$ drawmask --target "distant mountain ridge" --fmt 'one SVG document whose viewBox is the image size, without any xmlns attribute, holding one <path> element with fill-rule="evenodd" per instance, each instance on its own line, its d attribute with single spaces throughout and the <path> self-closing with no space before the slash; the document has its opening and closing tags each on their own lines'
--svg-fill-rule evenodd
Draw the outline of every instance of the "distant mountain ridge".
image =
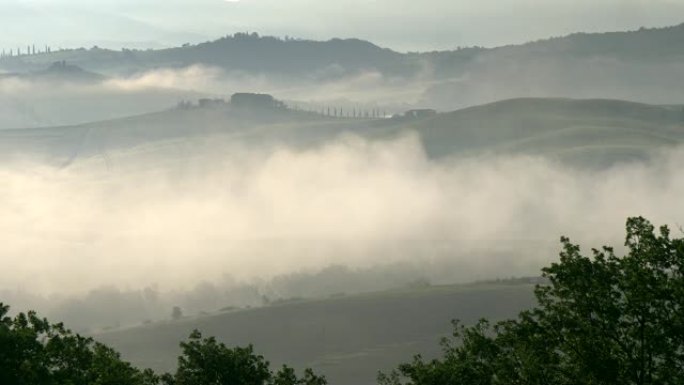
<svg viewBox="0 0 684 385">
<path fill-rule="evenodd" d="M 605 55 L 610 54 L 623 57 L 630 56 L 635 57 L 640 56 L 646 58 L 650 55 L 684 55 L 684 23 L 673 26 L 658 28 L 640 28 L 639 30 L 620 32 L 588 33 L 574 33 L 567 36 L 545 39 L 527 43 L 520 46 L 531 51 L 561 52 L 585 55 Z M 512 46 L 499 48 L 504 49 Z"/>
<path fill-rule="evenodd" d="M 97 71 L 128 73 L 163 67 L 182 67 L 198 64 L 219 67 L 228 70 L 242 71 L 254 73 L 309 74 L 313 73 L 323 77 L 334 76 L 344 73 L 369 70 L 379 70 L 390 73 L 405 74 L 409 70 L 403 62 L 406 55 L 357 39 L 333 39 L 326 41 L 319 41 L 292 39 L 285 40 L 273 37 L 254 34 L 238 33 L 209 42 L 173 48 L 156 50 L 133 50 L 125 49 L 118 51 L 96 48 L 86 49 L 82 48 L 30 55 L 7 57 L 0 60 L 0 67 L 14 71 L 43 68 L 48 62 L 63 61 Z"/>
<path fill-rule="evenodd" d="M 320 75 L 326 75 L 326 70 L 331 75 L 335 75 L 342 71 L 358 71 L 380 69 L 384 72 L 396 72 L 393 63 L 401 62 L 403 55 L 388 49 L 379 47 L 369 42 L 357 39 L 333 39 L 325 42 L 305 40 L 283 40 L 272 37 L 260 37 L 255 34 L 236 34 L 236 35 L 222 38 L 215 41 L 182 48 L 177 48 L 157 51 L 161 61 L 180 60 L 186 63 L 199 62 L 224 68 L 265 72 L 302 73 L 317 68 Z"/>
<path fill-rule="evenodd" d="M 495 54 L 518 55 L 532 55 L 611 56 L 624 59 L 661 59 L 665 56 L 684 56 L 684 24 L 669 27 L 649 29 L 643 28 L 636 31 L 597 33 L 575 33 L 567 36 L 539 40 L 519 45 L 513 45 L 491 48 L 473 47 L 447 51 L 400 53 L 360 39 L 335 39 L 320 41 L 260 36 L 255 33 L 238 33 L 200 44 L 157 50 L 135 50 L 123 49 L 119 51 L 96 48 L 63 50 L 35 55 L 7 57 L 0 61 L 0 67 L 8 69 L 44 67 L 46 63 L 64 60 L 95 71 L 104 70 L 134 71 L 162 67 L 180 67 L 195 64 L 212 65 L 226 69 L 258 73 L 305 74 L 315 73 L 332 76 L 352 72 L 374 70 L 393 75 L 411 76 L 424 69 L 425 62 L 432 64 L 435 73 L 445 75 L 483 55 Z"/>
<path fill-rule="evenodd" d="M 473 47 L 441 52 L 401 53 L 358 39 L 336 39 L 321 41 L 264 37 L 256 34 L 239 33 L 201 44 L 158 50 L 126 50 L 116 51 L 97 48 L 68 50 L 3 58 L 0 62 L 0 69 L 12 72 L 41 71 L 53 62 L 63 62 L 109 76 L 126 77 L 161 69 L 184 69 L 196 65 L 211 68 L 213 80 L 227 79 L 225 93 L 256 90 L 231 88 L 232 79 L 248 86 L 253 82 L 264 87 L 258 91 L 274 92 L 282 99 L 313 100 L 320 97 L 337 100 L 372 94 L 376 104 L 385 105 L 388 97 L 396 105 L 409 105 L 416 108 L 424 107 L 447 111 L 508 99 L 523 97 L 631 100 L 649 104 L 681 104 L 684 97 L 684 23 L 672 27 L 624 32 L 580 33 L 522 44 L 493 48 Z M 312 94 L 287 95 L 290 90 L 300 89 L 303 83 Z M 326 85 L 333 85 L 332 93 L 327 93 Z M 344 89 L 339 96 L 333 93 L 340 88 Z"/>
</svg>

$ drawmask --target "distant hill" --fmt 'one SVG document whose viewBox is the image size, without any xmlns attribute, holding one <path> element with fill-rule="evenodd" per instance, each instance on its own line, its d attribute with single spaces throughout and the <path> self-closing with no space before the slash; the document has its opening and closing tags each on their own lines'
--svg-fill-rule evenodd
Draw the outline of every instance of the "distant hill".
<svg viewBox="0 0 684 385">
<path fill-rule="evenodd" d="M 40 129 L 0 130 L 0 154 L 10 157 L 12 153 L 31 154 L 56 165 L 66 165 L 75 161 L 101 157 L 103 153 L 118 154 L 119 162 L 135 164 L 130 156 L 151 156 L 180 161 L 191 154 L 199 155 L 204 151 L 201 147 L 210 137 L 212 142 L 247 146 L 265 150 L 282 145 L 298 148 L 317 146 L 330 142 L 342 134 L 354 134 L 373 140 L 393 138 L 408 132 L 416 132 L 421 139 L 428 155 L 434 158 L 513 154 L 542 156 L 571 165 L 593 168 L 610 166 L 622 162 L 647 160 L 657 151 L 682 143 L 684 139 L 684 110 L 675 106 L 658 106 L 615 100 L 533 99 L 512 99 L 423 118 L 369 119 L 338 119 L 305 112 L 282 110 L 252 112 L 230 108 L 198 108 L 187 110 L 179 109 L 141 116 L 82 125 Z M 185 149 L 178 153 L 179 144 Z"/>
<path fill-rule="evenodd" d="M 654 104 L 684 103 L 684 67 L 680 65 L 684 55 L 684 24 L 665 28 L 605 33 L 580 33 L 516 45 L 492 48 L 471 47 L 439 52 L 400 53 L 357 39 L 334 39 L 326 41 L 283 39 L 240 33 L 201 44 L 158 50 L 108 50 L 99 48 L 66 50 L 19 57 L 7 57 L 0 60 L 0 68 L 10 72 L 37 71 L 54 62 L 65 61 L 89 70 L 109 75 L 129 75 L 160 68 L 182 68 L 197 64 L 219 68 L 226 72 L 261 76 L 285 89 L 301 85 L 303 80 L 324 83 L 371 71 L 384 77 L 390 92 L 401 91 L 400 84 L 422 96 L 421 100 L 407 100 L 403 102 L 429 106 L 446 111 L 515 97 L 548 97 L 601 98 L 632 100 Z M 362 83 L 354 86 L 364 89 Z M 376 102 L 383 103 L 382 96 Z"/>
<path fill-rule="evenodd" d="M 384 49 L 366 41 L 355 39 L 333 39 L 326 42 L 302 40 L 283 40 L 272 37 L 260 37 L 256 35 L 238 34 L 194 46 L 141 53 L 143 60 L 158 61 L 161 66 L 166 62 L 173 62 L 185 65 L 199 63 L 221 67 L 227 69 L 263 73 L 297 74 L 301 75 L 313 73 L 322 77 L 372 70 L 376 70 L 390 74 L 402 74 L 410 70 L 404 62 L 403 55 L 388 49 Z"/>
<path fill-rule="evenodd" d="M 34 74 L 35 77 L 61 81 L 78 82 L 99 82 L 105 80 L 105 76 L 93 72 L 87 71 L 80 67 L 75 65 L 67 64 L 65 61 L 53 63 L 50 67 L 43 71 L 38 72 Z"/>
<path fill-rule="evenodd" d="M 96 83 L 106 80 L 106 76 L 100 74 L 85 70 L 77 65 L 69 64 L 64 60 L 59 62 L 55 62 L 45 69 L 31 72 L 8 73 L 0 74 L 0 80 L 4 79 L 15 78 L 32 81 L 47 82 L 85 83 Z"/>
<path fill-rule="evenodd" d="M 431 156 L 439 157 L 456 154 L 507 153 L 548 156 L 555 159 L 583 165 L 609 165 L 624 161 L 646 160 L 653 152 L 684 141 L 684 110 L 680 107 L 666 107 L 614 100 L 588 100 L 527 98 L 507 100 L 439 115 L 431 119 L 415 123 Z"/>
<path fill-rule="evenodd" d="M 437 286 L 419 290 L 402 290 L 320 300 L 302 301 L 251 309 L 234 310 L 175 322 L 158 323 L 120 331 L 97 334 L 96 338 L 120 351 L 126 359 L 141 367 L 150 367 L 160 371 L 168 371 L 175 367 L 179 341 L 183 340 L 196 328 L 230 345 L 254 344 L 256 352 L 265 356 L 276 366 L 286 362 L 299 368 L 310 367 L 327 376 L 331 384 L 344 385 L 374 385 L 378 370 L 388 371 L 403 362 L 410 361 L 414 354 L 421 353 L 428 357 L 436 356 L 439 351 L 439 340 L 452 332 L 450 321 L 457 318 L 470 325 L 483 317 L 498 320 L 515 316 L 520 311 L 533 305 L 532 284 L 520 281 L 458 286 Z"/>
<path fill-rule="evenodd" d="M 412 68 L 404 55 L 358 39 L 334 39 L 327 41 L 317 41 L 292 39 L 284 40 L 273 37 L 262 37 L 255 34 L 239 33 L 209 42 L 169 49 L 153 50 L 128 50 L 116 51 L 97 48 L 66 50 L 29 56 L 11 57 L 0 60 L 0 68 L 15 70 L 44 66 L 47 61 L 65 61 L 87 68 L 108 73 L 131 73 L 155 68 L 166 67 L 176 68 L 199 64 L 218 67 L 231 71 L 242 71 L 250 73 L 260 73 L 307 76 L 314 76 L 324 78 L 370 70 L 376 70 L 390 74 L 410 74 L 419 68 Z"/>
<path fill-rule="evenodd" d="M 7 57 L 0 61 L 0 67 L 24 69 L 64 60 L 89 69 L 106 71 L 119 70 L 126 72 L 162 67 L 178 67 L 196 64 L 214 65 L 225 69 L 261 73 L 299 74 L 329 72 L 333 75 L 366 70 L 377 70 L 386 74 L 411 76 L 424 69 L 424 64 L 430 64 L 437 77 L 448 77 L 458 73 L 470 64 L 476 63 L 493 55 L 497 57 L 504 56 L 510 61 L 525 58 L 546 58 L 553 57 L 569 59 L 594 58 L 598 57 L 653 62 L 682 57 L 684 53 L 684 23 L 676 26 L 650 29 L 644 28 L 634 31 L 598 33 L 577 33 L 566 36 L 539 40 L 523 44 L 491 48 L 469 47 L 448 51 L 401 53 L 358 39 L 333 39 L 326 41 L 319 41 L 261 36 L 255 33 L 237 33 L 208 42 L 169 49 L 147 50 L 124 49 L 119 51 L 98 48 L 84 49 L 72 49 L 14 57 Z"/>
<path fill-rule="evenodd" d="M 661 28 L 641 28 L 635 31 L 596 33 L 575 33 L 568 36 L 540 40 L 517 47 L 522 51 L 530 53 L 559 53 L 577 56 L 613 56 L 625 59 L 632 58 L 647 60 L 657 60 L 667 57 L 680 57 L 684 55 L 684 24 Z M 514 46 L 500 48 L 500 50 L 511 50 Z"/>
<path fill-rule="evenodd" d="M 184 99 L 200 97 L 204 94 L 188 90 L 179 90 L 167 87 L 134 87 L 129 89 L 119 85 L 109 77 L 90 71 L 70 62 L 58 61 L 29 72 L 13 72 L 0 74 L 0 129 L 69 125 L 122 117 L 155 111 L 172 106 Z"/>
<path fill-rule="evenodd" d="M 684 103 L 684 67 L 678 64 L 684 59 L 684 24 L 676 26 L 657 29 L 641 29 L 637 31 L 601 33 L 581 33 L 523 44 L 476 51 L 441 52 L 421 55 L 428 58 L 437 80 L 424 92 L 424 102 L 440 109 L 448 109 L 485 103 L 508 98 L 527 97 L 567 97 L 585 99 L 603 98 L 639 101 L 652 104 Z"/>
</svg>

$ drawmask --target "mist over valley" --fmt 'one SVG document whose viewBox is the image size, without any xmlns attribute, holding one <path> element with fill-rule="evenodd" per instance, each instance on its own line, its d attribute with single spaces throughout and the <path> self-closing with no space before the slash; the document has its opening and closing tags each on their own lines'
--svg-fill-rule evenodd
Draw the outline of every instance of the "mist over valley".
<svg viewBox="0 0 684 385">
<path fill-rule="evenodd" d="M 534 306 L 534 284 L 548 285 L 539 270 L 557 261 L 562 234 L 588 249 L 610 244 L 620 253 L 628 250 L 622 229 L 627 217 L 642 216 L 680 232 L 684 207 L 684 86 L 684 25 L 624 32 L 583 33 L 494 48 L 468 47 L 447 51 L 401 53 L 360 39 L 309 40 L 236 33 L 208 42 L 161 49 L 62 49 L 30 46 L 4 51 L 0 64 L 0 254 L 5 273 L 0 281 L 0 302 L 12 305 L 12 315 L 31 308 L 114 347 L 137 366 L 173 372 L 180 340 L 198 328 L 230 345 L 253 344 L 277 366 L 286 363 L 323 372 L 333 384 L 373 384 L 378 370 L 387 371 L 420 352 L 429 358 L 439 356 L 438 339 L 450 335 L 449 319 L 459 318 L 469 325 L 484 317 L 500 321 Z"/>
</svg>

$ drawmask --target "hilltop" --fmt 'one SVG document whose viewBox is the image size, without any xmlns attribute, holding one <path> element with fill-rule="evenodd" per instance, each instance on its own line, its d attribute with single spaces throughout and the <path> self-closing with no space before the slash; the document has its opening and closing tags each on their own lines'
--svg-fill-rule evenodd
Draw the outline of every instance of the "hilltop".
<svg viewBox="0 0 684 385">
<path fill-rule="evenodd" d="M 526 98 L 507 100 L 439 115 L 422 123 L 419 130 L 429 153 L 436 157 L 462 153 L 483 153 L 540 155 L 577 164 L 590 165 L 608 165 L 627 160 L 646 160 L 653 151 L 681 143 L 684 139 L 684 112 L 681 107 L 656 106 L 617 100 L 591 99 L 586 100 Z"/>
<path fill-rule="evenodd" d="M 154 84 L 146 87 L 127 86 L 125 82 L 88 70 L 77 64 L 65 60 L 42 64 L 28 71 L 0 73 L 0 129 L 61 126 L 104 120 L 157 111 L 184 99 L 204 95 L 198 92 L 158 86 Z"/>
<path fill-rule="evenodd" d="M 416 106 L 429 106 L 446 111 L 517 97 L 541 97 L 600 98 L 638 101 L 653 104 L 681 103 L 684 99 L 684 70 L 680 64 L 684 51 L 684 24 L 665 28 L 603 33 L 580 33 L 521 44 L 494 48 L 468 47 L 448 51 L 401 53 L 358 39 L 335 39 L 319 41 L 261 36 L 254 33 L 238 33 L 200 44 L 154 50 L 83 48 L 37 53 L 33 55 L 5 57 L 0 60 L 0 69 L 11 72 L 39 71 L 54 62 L 64 61 L 82 68 L 111 76 L 128 77 L 165 69 L 180 70 L 196 66 L 218 72 L 219 78 L 257 82 L 268 86 L 261 90 L 308 88 L 312 93 L 331 83 L 336 90 L 341 85 L 354 91 L 351 95 L 366 95 L 369 90 L 381 95 L 393 96 L 407 94 L 399 102 Z M 321 91 L 322 95 L 333 99 L 339 96 Z M 380 96 L 375 101 L 382 104 L 384 98 Z"/>
<path fill-rule="evenodd" d="M 201 156 L 200 147 L 192 149 L 210 137 L 215 141 L 265 149 L 281 145 L 297 148 L 315 147 L 332 141 L 344 134 L 353 134 L 372 140 L 390 139 L 411 132 L 418 134 L 428 155 L 433 158 L 515 154 L 540 156 L 574 165 L 593 168 L 610 166 L 622 162 L 647 160 L 658 151 L 681 143 L 684 139 L 684 114 L 682 107 L 650 105 L 617 100 L 527 99 L 508 100 L 420 118 L 362 119 L 333 118 L 314 113 L 284 109 L 254 112 L 229 107 L 214 108 L 176 109 L 122 119 L 65 127 L 0 131 L 0 147 L 5 157 L 15 153 L 32 154 L 55 164 L 69 164 L 74 161 L 100 157 L 104 154 L 116 154 L 123 163 L 133 155 L 160 156 L 181 161 L 185 155 Z M 169 152 L 181 143 L 185 149 L 183 153 Z"/>
<path fill-rule="evenodd" d="M 359 39 L 333 39 L 326 41 L 318 41 L 294 39 L 285 40 L 273 37 L 242 33 L 237 33 L 213 41 L 174 48 L 155 50 L 133 50 L 125 49 L 118 51 L 97 48 L 64 50 L 34 55 L 7 57 L 0 61 L 0 67 L 15 70 L 45 66 L 46 62 L 61 60 L 105 73 L 129 73 L 156 68 L 171 67 L 175 68 L 199 64 L 219 67 L 226 70 L 256 73 L 285 74 L 302 76 L 312 74 L 322 78 L 369 70 L 378 70 L 389 73 L 405 74 L 411 72 L 404 62 L 404 55 Z"/>
<path fill-rule="evenodd" d="M 237 33 L 207 42 L 179 47 L 153 50 L 123 49 L 119 51 L 94 47 L 90 49 L 67 49 L 22 56 L 6 57 L 0 62 L 0 67 L 9 69 L 43 67 L 47 64 L 63 60 L 94 70 L 105 72 L 131 72 L 163 67 L 181 67 L 196 64 L 215 66 L 230 70 L 260 73 L 330 76 L 334 77 L 356 72 L 374 70 L 393 76 L 412 76 L 425 69 L 425 65 L 430 64 L 436 76 L 446 78 L 460 73 L 471 65 L 489 59 L 493 56 L 506 58 L 506 63 L 522 60 L 526 62 L 535 59 L 594 59 L 598 57 L 649 62 L 681 58 L 684 46 L 684 23 L 671 27 L 600 33 L 575 33 L 567 36 L 543 39 L 522 44 L 491 48 L 477 47 L 467 47 L 446 51 L 403 53 L 380 47 L 370 42 L 353 38 L 320 41 L 290 38 L 283 39 L 271 36 L 261 36 L 256 33 Z"/>
<path fill-rule="evenodd" d="M 0 74 L 0 79 L 7 79 L 16 78 L 20 80 L 42 82 L 49 83 L 54 82 L 75 83 L 79 84 L 88 83 L 97 83 L 106 80 L 106 76 L 93 72 L 85 70 L 77 65 L 69 64 L 64 61 L 55 62 L 45 69 L 36 71 L 28 72 L 8 73 Z"/>
</svg>

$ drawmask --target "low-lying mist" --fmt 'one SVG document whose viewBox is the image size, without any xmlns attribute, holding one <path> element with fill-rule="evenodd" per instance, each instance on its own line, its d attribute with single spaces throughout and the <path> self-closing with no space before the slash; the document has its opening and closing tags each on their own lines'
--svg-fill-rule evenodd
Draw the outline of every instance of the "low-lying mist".
<svg viewBox="0 0 684 385">
<path fill-rule="evenodd" d="M 399 112 L 419 104 L 423 93 L 430 83 L 421 75 L 409 79 L 388 77 L 377 71 L 370 71 L 349 75 L 338 73 L 340 69 L 326 68 L 306 79 L 292 79 L 270 74 L 249 74 L 238 71 L 228 71 L 206 65 L 193 65 L 181 68 L 161 68 L 110 77 L 92 78 L 98 75 L 79 69 L 64 73 L 53 70 L 18 76 L 6 75 L 0 78 L 0 129 L 70 125 L 117 118 L 169 109 L 184 101 L 193 101 L 205 97 L 217 97 L 227 99 L 234 93 L 246 91 L 268 93 L 280 98 L 286 98 L 292 107 L 310 109 L 318 111 L 326 107 L 361 108 L 368 109 L 380 107 L 390 113 Z"/>
<path fill-rule="evenodd" d="M 518 156 L 428 160 L 417 137 L 409 135 L 392 140 L 370 141 L 347 135 L 323 146 L 302 151 L 282 146 L 274 151 L 259 151 L 216 137 L 195 144 L 193 156 L 133 149 L 109 154 L 106 162 L 99 158 L 84 158 L 62 169 L 26 161 L 0 164 L 0 251 L 5 273 L 0 284 L 0 293 L 18 309 L 27 306 L 41 307 L 87 326 L 87 320 L 102 326 L 168 316 L 172 303 L 196 311 L 258 304 L 276 298 L 329 295 L 390 288 L 418 282 L 445 283 L 534 275 L 557 255 L 559 235 L 567 235 L 592 247 L 621 244 L 625 217 L 637 215 L 676 226 L 684 213 L 684 170 L 684 149 L 665 152 L 648 164 L 628 164 L 601 171 L 581 171 L 541 158 Z M 100 318 L 78 315 L 96 306 Z M 119 315 L 116 321 L 104 309 Z"/>
<path fill-rule="evenodd" d="M 200 94 L 190 91 L 153 87 L 134 89 L 128 89 L 106 82 L 81 83 L 56 79 L 24 79 L 9 77 L 0 79 L 0 129 L 12 129 L 32 127 L 46 127 L 68 125 L 118 118 L 168 109 L 174 107 L 180 100 L 197 98 Z"/>
<path fill-rule="evenodd" d="M 418 60 L 415 71 L 403 76 L 388 74 L 376 69 L 352 72 L 335 65 L 320 68 L 303 77 L 291 77 L 276 73 L 251 73 L 203 64 L 196 64 L 183 67 L 163 67 L 120 73 L 107 77 L 92 73 L 86 68 L 60 72 L 54 68 L 18 76 L 4 75 L 0 77 L 0 129 L 78 124 L 158 111 L 172 108 L 182 101 L 192 101 L 205 97 L 229 98 L 233 93 L 246 91 L 268 93 L 287 102 L 291 107 L 317 111 L 340 108 L 346 111 L 379 109 L 391 115 L 416 107 L 450 111 L 509 98 L 530 97 L 610 98 L 656 104 L 674 104 L 682 99 L 680 79 L 682 72 L 678 61 L 668 59 L 656 63 L 624 60 L 616 58 L 579 58 L 553 57 L 540 60 L 511 55 L 504 49 L 489 52 L 473 62 L 467 61 L 447 71 L 428 60 Z"/>
</svg>

